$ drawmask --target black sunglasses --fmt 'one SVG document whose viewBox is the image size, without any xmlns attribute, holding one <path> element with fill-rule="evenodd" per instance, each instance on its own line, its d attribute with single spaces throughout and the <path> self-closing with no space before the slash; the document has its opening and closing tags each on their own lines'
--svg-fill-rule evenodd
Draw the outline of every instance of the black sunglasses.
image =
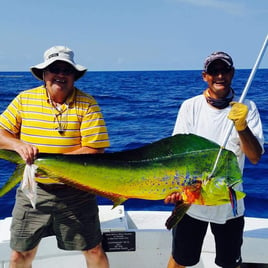
<svg viewBox="0 0 268 268">
<path fill-rule="evenodd" d="M 224 68 L 217 68 L 219 69 L 215 68 L 209 68 L 207 71 L 208 74 L 210 75 L 227 74 L 233 69 L 231 68 L 227 68 L 228 67 Z"/>
<path fill-rule="evenodd" d="M 70 75 L 75 73 L 75 72 L 74 68 L 68 68 L 70 67 L 64 68 L 63 68 L 56 66 L 50 66 L 46 68 L 46 71 L 50 71 L 48 72 L 55 74 L 59 74 Z"/>
</svg>

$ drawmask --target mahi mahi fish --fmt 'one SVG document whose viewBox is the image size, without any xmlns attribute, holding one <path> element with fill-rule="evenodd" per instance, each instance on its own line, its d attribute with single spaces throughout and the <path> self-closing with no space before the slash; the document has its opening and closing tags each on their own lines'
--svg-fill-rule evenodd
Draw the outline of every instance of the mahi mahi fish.
<svg viewBox="0 0 268 268">
<path fill-rule="evenodd" d="M 169 230 L 180 220 L 192 204 L 205 205 L 220 205 L 230 203 L 234 206 L 237 199 L 241 199 L 246 195 L 242 192 L 237 191 L 232 188 L 243 181 L 235 154 L 229 150 L 223 149 L 213 176 L 208 178 L 220 148 L 218 144 L 196 135 L 190 134 L 178 134 L 149 144 L 139 148 L 117 152 L 109 152 L 102 154 L 85 154 L 81 155 L 51 154 L 40 153 L 34 163 L 37 167 L 37 173 L 52 178 L 58 182 L 108 198 L 113 201 L 115 207 L 130 198 L 153 200 L 162 200 L 172 193 L 177 192 L 181 194 L 182 200 L 177 202 L 172 214 L 166 222 L 166 226 Z M 15 171 L 0 190 L 0 198 L 21 181 L 25 163 L 15 151 L 0 150 L 0 158 L 10 161 L 17 164 Z"/>
</svg>

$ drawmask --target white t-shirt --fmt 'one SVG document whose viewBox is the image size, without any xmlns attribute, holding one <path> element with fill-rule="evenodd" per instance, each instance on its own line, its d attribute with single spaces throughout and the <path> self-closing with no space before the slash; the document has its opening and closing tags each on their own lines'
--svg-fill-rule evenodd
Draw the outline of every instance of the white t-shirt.
<svg viewBox="0 0 268 268">
<path fill-rule="evenodd" d="M 198 95 L 183 102 L 179 111 L 173 133 L 172 135 L 179 134 L 190 133 L 201 136 L 222 145 L 228 128 L 229 128 L 229 124 L 233 124 L 233 122 L 227 118 L 230 111 L 230 106 L 224 109 L 217 109 L 208 104 L 204 96 L 205 95 Z M 237 211 L 238 215 L 234 216 L 231 204 L 220 205 L 218 206 L 192 205 L 191 206 L 187 213 L 190 216 L 201 220 L 218 223 L 224 223 L 229 219 L 240 216 L 244 214 L 244 201 L 242 199 L 237 201 Z M 247 119 L 248 126 L 259 141 L 262 147 L 263 147 L 264 140 L 259 113 L 254 102 L 247 100 L 243 101 L 249 108 Z M 225 148 L 234 152 L 237 157 L 241 171 L 243 172 L 245 156 L 241 150 L 239 137 L 237 131 L 233 128 Z M 234 188 L 242 191 L 242 185 L 238 185 Z"/>
</svg>

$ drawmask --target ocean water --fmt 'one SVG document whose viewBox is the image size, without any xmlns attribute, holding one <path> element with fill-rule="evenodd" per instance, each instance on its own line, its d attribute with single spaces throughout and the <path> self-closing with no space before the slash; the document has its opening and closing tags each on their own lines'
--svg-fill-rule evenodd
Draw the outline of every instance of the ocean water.
<svg viewBox="0 0 268 268">
<path fill-rule="evenodd" d="M 76 83 L 77 87 L 94 96 L 100 105 L 106 121 L 112 146 L 107 151 L 118 151 L 135 148 L 171 135 L 180 104 L 186 99 L 202 92 L 207 86 L 202 80 L 201 71 L 136 71 L 114 72 L 89 72 Z M 247 96 L 257 104 L 261 115 L 266 143 L 265 147 L 266 151 L 258 165 L 253 165 L 246 161 L 244 173 L 244 190 L 247 194 L 245 200 L 247 216 L 268 218 L 268 147 L 267 143 L 268 139 L 268 69 L 261 69 L 256 72 Z M 29 72 L 0 72 L 0 113 L 4 110 L 9 103 L 20 91 L 41 85 Z M 132 199 L 124 202 L 126 210 L 171 210 L 174 206 L 165 204 L 161 201 L 152 201 Z M 0 218 L 10 217 L 15 198 L 15 188 L 0 199 Z M 251 70 L 236 70 L 233 86 L 236 94 L 240 96 L 247 82 Z M 8 178 L 14 169 L 14 165 L 0 160 L 0 187 Z M 99 204 L 111 204 L 110 200 L 103 198 L 98 198 Z"/>
</svg>

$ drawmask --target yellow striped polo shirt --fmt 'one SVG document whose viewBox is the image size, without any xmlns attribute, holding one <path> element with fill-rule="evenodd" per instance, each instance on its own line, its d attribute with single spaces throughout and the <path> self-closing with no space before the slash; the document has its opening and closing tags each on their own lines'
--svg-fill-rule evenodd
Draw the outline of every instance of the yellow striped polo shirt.
<svg viewBox="0 0 268 268">
<path fill-rule="evenodd" d="M 94 98 L 76 88 L 66 102 L 59 107 L 55 108 L 50 102 L 44 85 L 36 88 L 21 92 L 9 105 L 0 117 L 0 128 L 5 129 L 14 134 L 23 141 L 36 146 L 41 153 L 64 153 L 69 152 L 82 146 L 86 146 L 94 148 L 104 148 L 109 147 L 109 140 L 106 126 L 99 106 Z"/>
</svg>

